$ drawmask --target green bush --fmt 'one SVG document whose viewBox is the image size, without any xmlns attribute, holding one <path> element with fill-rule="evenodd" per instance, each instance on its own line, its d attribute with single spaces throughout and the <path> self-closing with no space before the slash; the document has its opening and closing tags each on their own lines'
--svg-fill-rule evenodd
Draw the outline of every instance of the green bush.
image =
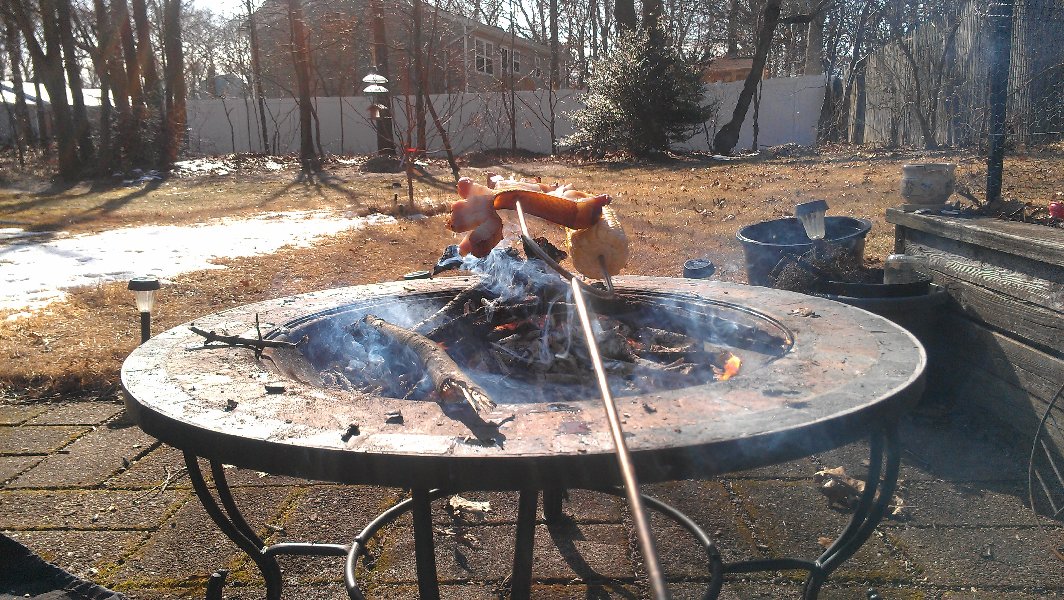
<svg viewBox="0 0 1064 600">
<path fill-rule="evenodd" d="M 612 153 L 646 156 L 667 151 L 672 143 L 684 141 L 690 137 L 694 127 L 706 121 L 715 112 L 713 107 L 704 105 L 704 87 L 698 70 L 684 60 L 673 46 L 664 42 L 664 35 L 651 35 L 643 30 L 619 34 L 609 55 L 595 63 L 584 100 L 585 107 L 570 114 L 577 131 L 560 143 L 577 153 L 599 156 Z"/>
</svg>

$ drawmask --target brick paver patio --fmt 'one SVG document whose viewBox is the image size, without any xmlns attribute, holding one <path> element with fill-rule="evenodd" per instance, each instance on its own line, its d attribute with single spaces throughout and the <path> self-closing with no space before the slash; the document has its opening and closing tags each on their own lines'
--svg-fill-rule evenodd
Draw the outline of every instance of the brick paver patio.
<svg viewBox="0 0 1064 600">
<path fill-rule="evenodd" d="M 42 404 L 0 404 L 0 530 L 74 574 L 120 591 L 135 600 L 202 597 L 206 577 L 218 567 L 230 569 L 227 598 L 263 598 L 261 579 L 247 558 L 215 528 L 190 489 L 180 453 L 159 443 L 125 421 L 120 403 L 86 401 Z M 977 420 L 960 413 L 938 422 L 907 416 L 902 427 L 904 486 L 910 513 L 906 520 L 886 520 L 861 551 L 832 576 L 820 597 L 863 599 L 871 587 L 884 599 L 1003 599 L 1064 598 L 1064 563 L 1054 556 L 1049 540 L 1026 509 L 1026 457 L 993 442 Z M 868 449 L 857 443 L 823 455 L 709 481 L 687 481 L 648 486 L 646 490 L 675 505 L 699 522 L 718 542 L 725 560 L 792 555 L 812 558 L 822 549 L 817 540 L 837 535 L 849 515 L 828 506 L 811 481 L 814 470 L 843 465 L 852 476 L 862 476 Z M 648 595 L 623 500 L 577 491 L 565 507 L 574 522 L 536 528 L 535 598 L 642 598 Z M 251 523 L 269 540 L 348 541 L 367 519 L 403 496 L 403 490 L 331 485 L 234 469 L 229 472 L 236 498 Z M 436 502 L 437 560 L 444 598 L 497 598 L 510 568 L 516 494 L 467 494 L 470 499 L 489 499 L 492 510 L 481 523 L 458 522 Z M 371 598 L 415 598 L 417 592 L 409 518 L 383 532 L 361 577 Z M 658 546 L 675 598 L 700 598 L 706 578 L 701 552 L 679 528 L 655 516 Z M 281 557 L 287 599 L 344 599 L 341 558 Z M 722 597 L 731 599 L 799 597 L 801 574 L 785 572 L 728 578 Z"/>
</svg>

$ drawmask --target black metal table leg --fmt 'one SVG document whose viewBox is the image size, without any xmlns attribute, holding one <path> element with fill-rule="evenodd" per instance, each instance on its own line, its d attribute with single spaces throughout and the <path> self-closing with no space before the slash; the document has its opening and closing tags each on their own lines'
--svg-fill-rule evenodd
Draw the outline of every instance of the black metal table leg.
<svg viewBox="0 0 1064 600">
<path fill-rule="evenodd" d="M 265 553 L 265 544 L 247 523 L 235 505 L 221 465 L 214 462 L 210 462 L 214 480 L 214 484 L 225 510 L 224 512 L 211 493 L 205 481 L 196 456 L 186 451 L 184 456 L 191 483 L 205 510 L 223 533 L 230 539 L 254 561 L 265 581 L 267 600 L 281 600 L 281 570 L 275 558 Z M 221 576 L 222 582 L 216 582 L 210 586 L 209 594 L 219 594 L 225 577 Z"/>
<path fill-rule="evenodd" d="M 516 600 L 524 600 L 530 597 L 531 593 L 532 569 L 534 554 L 534 541 L 538 491 L 534 490 L 521 490 L 519 497 L 515 541 L 515 547 L 511 580 L 511 599 Z"/>
<path fill-rule="evenodd" d="M 818 597 L 821 587 L 832 572 L 859 550 L 871 535 L 886 513 L 896 487 L 900 464 L 900 454 L 897 423 L 893 422 L 873 433 L 870 439 L 870 463 L 865 488 L 847 526 L 834 542 L 821 556 L 814 560 L 791 558 L 766 559 L 746 561 L 725 565 L 724 573 L 742 573 L 787 570 L 804 570 L 808 572 L 802 595 L 803 600 L 812 600 Z"/>
<path fill-rule="evenodd" d="M 816 561 L 817 569 L 810 571 L 803 592 L 803 599 L 809 600 L 817 598 L 821 587 L 828 576 L 844 562 L 855 554 L 871 535 L 886 513 L 895 492 L 900 466 L 900 454 L 897 423 L 873 434 L 870 443 L 870 462 L 864 490 L 852 517 L 844 531 Z"/>
<path fill-rule="evenodd" d="M 431 512 L 431 495 L 428 489 L 414 488 L 411 495 L 415 552 L 420 600 L 439 600 L 439 587 L 438 583 Z"/>
<path fill-rule="evenodd" d="M 568 499 L 568 491 L 564 489 L 551 488 L 543 490 L 543 509 L 545 521 L 551 524 L 560 522 L 564 517 L 562 506 L 563 500 Z"/>
</svg>

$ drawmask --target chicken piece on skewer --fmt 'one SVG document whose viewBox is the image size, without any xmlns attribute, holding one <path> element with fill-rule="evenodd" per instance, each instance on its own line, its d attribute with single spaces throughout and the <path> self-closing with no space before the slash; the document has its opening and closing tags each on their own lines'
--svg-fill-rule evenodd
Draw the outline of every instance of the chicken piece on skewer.
<svg viewBox="0 0 1064 600">
<path fill-rule="evenodd" d="M 629 258 L 628 239 L 613 208 L 606 205 L 602 210 L 602 218 L 590 227 L 578 230 L 566 229 L 568 250 L 574 266 L 578 271 L 588 277 L 599 279 L 605 277 L 603 271 L 610 276 L 617 275 L 627 265 Z"/>
</svg>

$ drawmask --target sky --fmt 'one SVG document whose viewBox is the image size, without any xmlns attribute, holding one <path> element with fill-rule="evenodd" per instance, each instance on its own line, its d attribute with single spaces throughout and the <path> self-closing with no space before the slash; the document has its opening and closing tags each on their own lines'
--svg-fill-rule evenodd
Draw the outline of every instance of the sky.
<svg viewBox="0 0 1064 600">
<path fill-rule="evenodd" d="M 239 12 L 243 12 L 243 0 L 193 0 L 192 4 L 198 8 L 208 9 L 212 12 L 220 14 L 229 15 Z M 255 4 L 259 4 L 259 0 L 256 0 Z"/>
</svg>

